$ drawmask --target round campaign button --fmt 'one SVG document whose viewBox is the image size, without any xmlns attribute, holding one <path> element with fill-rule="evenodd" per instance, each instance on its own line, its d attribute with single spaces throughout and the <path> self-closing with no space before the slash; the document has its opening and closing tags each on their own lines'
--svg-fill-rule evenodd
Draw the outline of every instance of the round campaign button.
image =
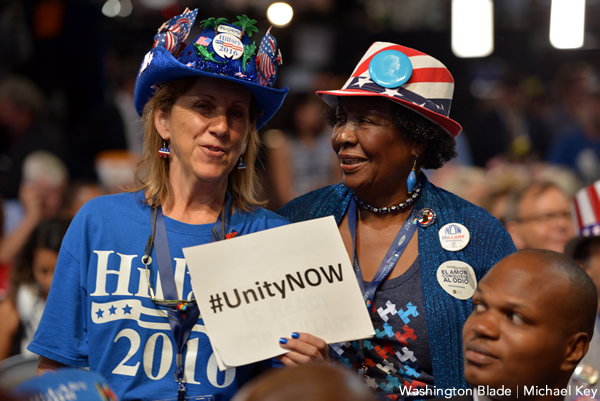
<svg viewBox="0 0 600 401">
<path fill-rule="evenodd" d="M 468 299 L 472 297 L 477 287 L 477 280 L 474 271 L 471 266 L 464 262 L 456 260 L 451 260 L 440 265 L 437 271 L 437 278 L 440 285 L 447 293 L 456 298 L 463 300 Z"/>
<path fill-rule="evenodd" d="M 242 56 L 244 48 L 242 42 L 236 37 L 232 35 L 226 33 L 223 33 L 216 35 L 213 41 L 213 48 L 218 55 L 223 58 L 227 58 L 232 60 L 236 60 Z"/>
<path fill-rule="evenodd" d="M 402 52 L 395 50 L 386 50 L 375 55 L 369 63 L 369 73 L 373 81 L 382 87 L 391 88 L 396 88 L 407 82 L 411 76 L 413 69 L 410 59 Z"/>
<path fill-rule="evenodd" d="M 438 232 L 441 245 L 445 250 L 452 251 L 457 251 L 461 250 L 466 247 L 470 240 L 470 234 L 467 228 L 461 224 L 457 223 L 450 223 L 443 226 Z"/>
</svg>

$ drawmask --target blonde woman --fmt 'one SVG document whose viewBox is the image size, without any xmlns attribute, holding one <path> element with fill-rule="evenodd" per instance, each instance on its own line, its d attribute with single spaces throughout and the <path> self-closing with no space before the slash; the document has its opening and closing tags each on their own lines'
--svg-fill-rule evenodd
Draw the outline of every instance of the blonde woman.
<svg viewBox="0 0 600 401">
<path fill-rule="evenodd" d="M 243 15 L 235 24 L 212 18 L 203 22 L 205 28 L 197 39 L 181 51 L 177 41 L 183 41 L 198 11 L 187 11 L 164 24 L 155 38 L 155 46 L 145 57 L 136 81 L 135 102 L 144 124 L 144 153 L 137 172 L 138 186 L 131 192 L 97 198 L 84 205 L 73 221 L 62 247 L 46 310 L 30 350 L 41 355 L 39 371 L 64 366 L 87 367 L 105 377 L 120 399 L 184 399 L 204 396 L 211 400 L 227 400 L 266 363 L 219 371 L 194 298 L 182 248 L 237 236 L 287 224 L 286 220 L 262 208 L 257 192 L 257 177 L 254 165 L 259 145 L 258 129 L 271 118 L 283 101 L 288 89 L 275 89 L 269 86 L 257 56 L 248 36 L 254 31 L 253 22 Z M 300 333 L 300 338 L 291 338 L 285 347 L 289 352 L 280 360 L 287 365 L 327 358 L 327 344 L 307 334 Z M 232 44 L 226 55 L 219 43 Z"/>
</svg>

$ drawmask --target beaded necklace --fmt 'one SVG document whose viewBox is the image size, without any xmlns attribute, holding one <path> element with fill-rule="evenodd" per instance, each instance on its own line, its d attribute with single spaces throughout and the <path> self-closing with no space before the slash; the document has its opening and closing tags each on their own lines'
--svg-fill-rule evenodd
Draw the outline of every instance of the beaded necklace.
<svg viewBox="0 0 600 401">
<path fill-rule="evenodd" d="M 409 195 L 408 199 L 398 205 L 394 205 L 390 207 L 375 207 L 360 200 L 357 196 L 353 194 L 353 197 L 358 206 L 363 209 L 369 211 L 376 213 L 382 213 L 382 214 L 401 211 L 412 205 L 419 196 L 421 191 L 421 184 L 419 183 L 413 190 Z"/>
</svg>

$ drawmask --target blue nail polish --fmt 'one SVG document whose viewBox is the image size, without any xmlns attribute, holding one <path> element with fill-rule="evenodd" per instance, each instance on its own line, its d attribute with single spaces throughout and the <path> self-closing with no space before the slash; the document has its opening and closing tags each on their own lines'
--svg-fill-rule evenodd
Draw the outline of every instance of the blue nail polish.
<svg viewBox="0 0 600 401">
<path fill-rule="evenodd" d="M 298 339 L 300 336 L 301 335 L 295 332 L 293 332 L 291 336 L 294 339 Z"/>
<path fill-rule="evenodd" d="M 279 342 L 281 343 L 279 344 L 287 344 L 288 341 L 284 338 L 280 338 Z"/>
</svg>

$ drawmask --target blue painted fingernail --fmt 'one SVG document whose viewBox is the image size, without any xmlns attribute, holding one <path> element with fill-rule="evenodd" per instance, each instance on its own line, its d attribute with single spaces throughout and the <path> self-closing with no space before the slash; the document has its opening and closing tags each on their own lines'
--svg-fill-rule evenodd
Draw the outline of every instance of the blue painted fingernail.
<svg viewBox="0 0 600 401">
<path fill-rule="evenodd" d="M 280 338 L 279 342 L 282 344 L 287 344 L 288 341 L 284 338 Z"/>
<path fill-rule="evenodd" d="M 301 335 L 295 332 L 293 332 L 291 336 L 294 339 L 298 339 L 300 336 Z"/>
</svg>

